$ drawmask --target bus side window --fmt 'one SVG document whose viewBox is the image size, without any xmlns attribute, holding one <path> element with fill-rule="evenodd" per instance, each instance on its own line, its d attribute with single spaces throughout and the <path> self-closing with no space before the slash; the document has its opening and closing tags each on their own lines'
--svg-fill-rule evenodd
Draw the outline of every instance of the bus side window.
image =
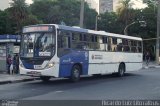
<svg viewBox="0 0 160 106">
<path fill-rule="evenodd" d="M 117 50 L 118 52 L 122 52 L 123 50 L 122 39 L 118 38 L 117 41 Z"/>
<path fill-rule="evenodd" d="M 71 44 L 70 43 L 70 33 L 66 31 L 59 31 L 58 38 L 58 56 L 62 56 L 69 53 L 70 52 L 70 48 L 69 50 Z"/>
<path fill-rule="evenodd" d="M 112 45 L 111 49 L 112 47 L 112 52 L 116 52 L 117 50 L 117 38 L 114 38 L 113 36 L 112 41 Z"/>
<path fill-rule="evenodd" d="M 89 50 L 95 50 L 95 36 L 93 35 L 89 35 L 90 39 L 89 46 Z"/>
<path fill-rule="evenodd" d="M 89 36 L 87 34 L 83 34 L 83 39 L 81 43 L 83 44 L 82 48 L 84 49 L 82 50 L 88 50 L 89 48 L 89 42 L 87 41 L 89 41 L 87 36 Z"/>
<path fill-rule="evenodd" d="M 110 36 L 108 39 L 108 51 L 112 51 L 111 47 L 112 41 L 111 43 L 112 38 Z"/>
<path fill-rule="evenodd" d="M 130 52 L 129 43 L 127 39 L 122 39 L 123 48 L 123 52 Z"/>
<path fill-rule="evenodd" d="M 80 43 L 83 41 L 83 34 L 76 32 L 72 32 L 72 48 L 75 49 L 82 49 L 83 45 L 83 44 Z M 73 38 L 74 36 L 74 40 Z"/>
<path fill-rule="evenodd" d="M 108 51 L 108 43 L 107 45 L 108 41 L 108 38 L 104 36 L 101 37 L 102 41 L 100 43 L 102 44 L 100 45 L 102 50 L 107 51 Z"/>
<path fill-rule="evenodd" d="M 131 52 L 136 53 L 137 51 L 137 41 L 132 40 L 131 43 Z"/>
<path fill-rule="evenodd" d="M 94 44 L 95 44 L 94 49 L 96 50 L 100 50 L 100 45 L 99 40 L 101 38 L 97 35 L 95 35 L 95 39 Z"/>
<path fill-rule="evenodd" d="M 142 42 L 140 41 L 138 41 L 138 46 L 137 50 L 138 48 L 138 53 L 142 53 Z"/>
</svg>

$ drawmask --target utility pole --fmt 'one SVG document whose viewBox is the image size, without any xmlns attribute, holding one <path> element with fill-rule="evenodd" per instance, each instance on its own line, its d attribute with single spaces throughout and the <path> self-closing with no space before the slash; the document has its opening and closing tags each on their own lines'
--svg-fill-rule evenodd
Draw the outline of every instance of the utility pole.
<svg viewBox="0 0 160 106">
<path fill-rule="evenodd" d="M 160 0 L 158 0 L 158 7 L 157 5 L 158 9 L 157 22 L 157 35 L 156 48 L 156 61 L 158 65 L 159 63 L 159 55 L 160 49 L 159 51 L 160 47 L 159 49 L 160 45 L 160 39 L 159 41 L 160 33 Z"/>
<path fill-rule="evenodd" d="M 96 30 L 98 30 L 98 14 L 96 17 L 95 29 Z"/>
<path fill-rule="evenodd" d="M 83 0 L 81 0 L 81 4 L 80 17 L 80 27 L 83 28 L 84 15 L 84 5 L 85 1 Z"/>
</svg>

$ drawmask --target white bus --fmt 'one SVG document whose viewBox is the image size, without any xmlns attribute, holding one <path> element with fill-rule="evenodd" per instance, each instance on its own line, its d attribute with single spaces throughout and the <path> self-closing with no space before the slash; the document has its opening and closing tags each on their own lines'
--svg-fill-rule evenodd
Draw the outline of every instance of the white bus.
<svg viewBox="0 0 160 106">
<path fill-rule="evenodd" d="M 78 81 L 82 75 L 91 75 L 115 73 L 120 76 L 123 76 L 125 72 L 127 72 L 142 69 L 143 50 L 142 45 L 142 40 L 141 38 L 122 35 L 110 33 L 103 31 L 97 31 L 85 29 L 74 27 L 65 26 L 53 24 L 45 24 L 43 25 L 36 25 L 24 27 L 23 30 L 22 40 L 20 54 L 20 74 L 25 75 L 34 76 L 38 76 L 44 81 L 48 81 L 51 77 L 62 78 L 69 78 L 73 81 Z"/>
</svg>

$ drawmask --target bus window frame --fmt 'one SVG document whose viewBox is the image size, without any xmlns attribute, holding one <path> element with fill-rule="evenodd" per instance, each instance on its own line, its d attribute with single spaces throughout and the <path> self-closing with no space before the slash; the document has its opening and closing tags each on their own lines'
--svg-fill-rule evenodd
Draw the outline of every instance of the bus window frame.
<svg viewBox="0 0 160 106">
<path fill-rule="evenodd" d="M 124 51 L 124 46 L 129 46 L 129 48 L 133 47 L 130 45 L 128 44 L 130 44 L 129 41 L 133 41 L 132 40 L 136 42 L 137 42 L 136 46 L 135 46 L 138 50 L 139 45 L 138 47 L 138 41 L 139 43 L 140 41 L 142 46 L 143 44 L 144 43 L 140 40 L 129 39 L 127 38 L 117 37 L 106 35 L 100 35 L 91 33 L 81 32 L 70 30 L 64 30 L 70 32 L 70 38 L 71 36 L 70 45 L 71 43 L 70 49 L 80 51 L 92 51 L 107 52 L 113 52 L 128 53 L 143 53 L 141 52 L 139 52 L 137 49 L 136 52 L 132 52 L 131 50 L 127 51 Z M 100 46 L 99 49 L 94 49 L 96 48 L 92 49 L 90 48 L 84 49 L 72 48 L 73 46 L 71 45 L 73 45 L 72 41 L 74 41 L 72 38 L 72 34 L 74 33 L 78 33 L 79 35 L 78 43 L 79 42 L 85 42 L 90 44 L 90 43 L 98 43 L 99 45 L 104 44 L 106 47 L 106 45 L 109 46 L 109 45 L 111 46 L 112 44 L 112 37 L 113 38 L 117 39 L 115 40 L 122 39 L 122 46 L 123 50 L 121 51 L 115 50 L 117 51 L 112 51 L 105 48 L 105 50 L 101 50 Z M 100 43 L 98 40 L 99 36 L 100 37 L 104 38 L 103 37 L 108 41 L 106 43 L 102 42 L 104 43 Z M 125 45 L 123 43 L 123 40 L 127 40 L 127 44 L 129 45 Z M 80 40 L 80 36 L 82 36 L 82 41 Z M 94 41 L 92 42 L 92 38 L 91 40 L 92 36 L 94 39 Z M 110 41 L 111 40 L 110 42 L 111 44 L 109 44 L 109 37 L 110 39 L 111 37 Z M 142 51 L 143 51 L 143 47 L 141 46 L 141 50 Z M 85 35 L 86 36 L 85 38 L 87 39 L 85 40 L 84 41 L 84 37 Z M 86 37 L 89 36 L 90 40 L 88 40 L 88 37 Z M 61 29 L 59 30 L 63 30 L 65 29 Z M 116 44 L 117 46 L 119 45 L 117 44 Z M 97 36 L 97 41 L 96 39 Z M 117 42 L 118 44 L 118 41 Z"/>
<path fill-rule="evenodd" d="M 52 33 L 55 37 L 54 41 L 53 39 L 52 42 L 53 44 L 55 41 L 55 48 L 54 52 L 52 52 L 51 56 L 35 57 L 36 56 L 30 57 L 33 58 L 47 58 L 47 59 L 52 57 L 56 55 L 57 49 L 56 50 L 57 46 L 57 42 L 56 44 L 57 40 L 57 36 L 55 35 L 57 35 L 56 31 L 56 27 L 54 26 L 53 26 L 55 29 L 51 31 L 38 31 L 32 32 L 22 33 L 21 42 L 22 40 L 24 36 L 24 35 L 28 34 L 31 35 L 29 34 L 42 33 Z M 29 57 L 25 57 L 21 56 L 19 57 L 24 59 L 31 58 Z M 22 49 L 23 51 L 22 47 L 23 49 L 22 45 L 22 41 L 21 43 L 20 46 L 21 44 L 20 49 L 20 53 Z"/>
</svg>

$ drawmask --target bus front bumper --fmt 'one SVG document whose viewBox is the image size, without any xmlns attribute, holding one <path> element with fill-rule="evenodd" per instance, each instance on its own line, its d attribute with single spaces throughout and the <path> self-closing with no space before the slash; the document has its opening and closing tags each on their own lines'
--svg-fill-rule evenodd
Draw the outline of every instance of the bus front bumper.
<svg viewBox="0 0 160 106">
<path fill-rule="evenodd" d="M 57 77 L 59 77 L 59 73 L 58 70 L 59 70 L 58 66 L 54 65 L 56 66 L 49 68 L 41 70 L 27 69 L 23 67 L 19 66 L 20 72 L 21 75 L 34 76 L 38 77 L 43 76 Z"/>
</svg>

